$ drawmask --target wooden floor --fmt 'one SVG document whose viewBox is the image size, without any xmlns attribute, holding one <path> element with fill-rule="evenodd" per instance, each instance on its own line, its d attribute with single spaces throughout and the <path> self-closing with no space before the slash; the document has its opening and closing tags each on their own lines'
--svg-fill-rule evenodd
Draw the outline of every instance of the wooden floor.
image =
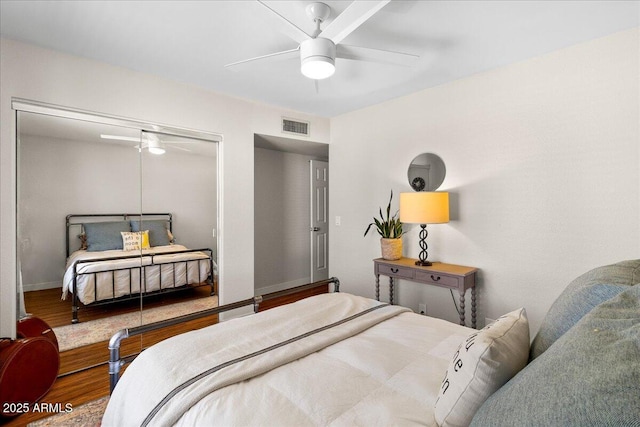
<svg viewBox="0 0 640 427">
<path fill-rule="evenodd" d="M 39 402 L 69 404 L 75 407 L 100 398 L 109 395 L 108 355 L 107 341 L 61 353 L 61 366 L 66 370 L 58 378 L 47 395 L 42 398 Z M 218 322 L 217 316 L 210 316 L 124 340 L 121 347 L 121 355 L 135 354 L 141 348 L 145 348 L 170 336 L 196 329 L 213 324 Z M 56 313 L 51 307 L 47 309 L 40 307 L 41 311 L 36 311 L 37 304 L 48 305 L 34 297 L 30 300 L 25 295 L 25 303 L 28 311 L 48 316 L 52 323 L 47 322 L 53 327 L 68 324 L 70 320 L 70 304 L 69 311 L 62 314 L 59 308 Z M 311 296 L 328 292 L 328 286 L 324 285 L 294 294 L 263 302 L 260 306 L 260 311 L 286 304 Z M 46 413 L 27 413 L 11 419 L 0 420 L 5 426 L 25 426 L 30 422 L 53 415 Z M 110 307 L 109 315 L 120 314 L 129 311 L 139 309 L 139 302 L 132 307 L 118 307 L 118 312 L 114 313 L 114 306 Z M 81 322 L 102 316 L 99 311 L 92 314 L 88 309 L 80 315 Z M 163 305 L 171 302 L 165 300 L 161 302 L 157 301 L 145 302 L 145 307 L 155 304 Z M 202 288 L 197 288 L 196 292 L 202 292 Z M 189 298 L 188 294 L 179 298 Z M 85 369 L 86 365 L 95 367 Z M 81 371 L 73 372 L 77 369 Z"/>
<path fill-rule="evenodd" d="M 25 305 L 28 313 L 32 314 L 44 320 L 52 328 L 71 324 L 71 302 L 66 300 L 60 301 L 61 289 L 50 289 L 45 291 L 25 292 Z M 108 341 L 103 341 L 60 353 L 60 365 L 59 374 L 63 375 L 71 373 L 87 367 L 95 366 L 108 362 L 109 354 L 107 346 Z M 153 334 L 149 336 L 136 337 L 122 341 L 122 355 L 129 355 L 139 352 L 141 348 L 145 348 L 178 332 L 196 329 L 217 322 L 217 316 L 185 325 L 182 329 L 168 328 L 160 333 Z M 107 305 L 82 307 L 79 312 L 79 318 L 81 322 L 86 322 L 112 316 L 139 311 L 141 306 L 140 300 L 130 300 Z M 202 286 L 182 291 L 149 297 L 144 299 L 142 307 L 148 309 L 199 298 L 205 298 L 210 296 L 211 287 Z"/>
<path fill-rule="evenodd" d="M 166 293 L 145 297 L 142 304 L 139 299 L 126 300 L 104 305 L 95 305 L 85 306 L 80 304 L 78 317 L 81 322 L 89 321 L 120 314 L 139 311 L 141 307 L 146 308 L 151 308 L 175 303 L 209 295 L 212 288 L 208 285 L 185 289 L 177 292 Z M 72 314 L 72 299 L 69 295 L 66 300 L 61 300 L 62 288 L 55 288 L 44 290 L 24 293 L 26 311 L 46 321 L 49 326 L 58 327 L 71 324 Z"/>
</svg>

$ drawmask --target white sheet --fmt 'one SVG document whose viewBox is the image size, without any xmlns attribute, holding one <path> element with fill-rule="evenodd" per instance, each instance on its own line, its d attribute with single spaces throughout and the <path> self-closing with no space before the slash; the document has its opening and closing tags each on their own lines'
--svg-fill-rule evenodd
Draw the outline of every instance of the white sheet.
<svg viewBox="0 0 640 427">
<path fill-rule="evenodd" d="M 184 245 L 175 245 L 158 246 L 142 251 L 143 257 L 79 264 L 78 272 L 87 273 L 97 272 L 97 274 L 79 275 L 77 284 L 79 300 L 84 304 L 89 304 L 95 301 L 120 297 L 139 292 L 140 284 L 140 269 L 134 267 L 147 266 L 143 273 L 146 280 L 145 292 L 151 292 L 160 289 L 160 275 L 162 275 L 162 289 L 182 286 L 188 283 L 197 283 L 199 277 L 203 282 L 207 277 L 210 271 L 209 256 L 202 252 L 195 252 L 154 256 L 153 260 L 154 266 L 150 266 L 152 262 L 150 256 L 143 256 L 151 253 L 158 254 L 175 251 L 188 250 Z M 131 257 L 134 251 L 113 250 L 94 252 L 80 250 L 75 252 L 68 258 L 66 270 L 63 281 L 62 299 L 66 299 L 68 292 L 75 292 L 73 285 L 73 265 L 80 260 L 88 260 L 113 257 Z M 168 263 L 175 261 L 190 261 L 186 263 L 175 264 L 175 283 L 174 280 L 174 265 Z M 100 273 L 100 271 L 121 269 L 113 274 L 110 272 Z M 93 285 L 97 279 L 97 296 Z"/>
<path fill-rule="evenodd" d="M 434 424 L 433 405 L 450 358 L 458 345 L 472 330 L 452 323 L 411 313 L 397 306 L 387 306 L 310 339 L 304 347 L 298 342 L 228 367 L 180 392 L 151 419 L 150 425 L 241 425 L 361 425 Z M 320 295 L 289 305 L 172 338 L 144 352 L 126 371 L 110 400 L 102 425 L 139 425 L 153 407 L 177 385 L 219 363 L 262 348 L 349 315 L 381 304 L 372 300 L 341 293 Z"/>
</svg>

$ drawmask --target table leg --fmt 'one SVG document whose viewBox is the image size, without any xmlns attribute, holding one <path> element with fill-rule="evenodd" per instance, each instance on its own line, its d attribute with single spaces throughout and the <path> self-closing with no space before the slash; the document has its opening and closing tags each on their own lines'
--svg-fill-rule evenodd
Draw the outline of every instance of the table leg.
<svg viewBox="0 0 640 427">
<path fill-rule="evenodd" d="M 389 281 L 390 283 L 389 289 L 390 295 L 390 305 L 393 305 L 394 303 L 394 280 L 391 276 Z"/>
<path fill-rule="evenodd" d="M 376 274 L 375 289 L 375 296 L 377 301 L 380 301 L 380 297 L 379 293 L 380 287 L 379 278 L 380 280 L 380 275 Z"/>
<path fill-rule="evenodd" d="M 459 312 L 460 320 L 460 325 L 466 326 L 465 325 L 465 291 L 464 286 L 463 288 L 459 290 L 460 300 L 460 308 L 459 306 L 460 314 Z"/>
<path fill-rule="evenodd" d="M 472 328 L 476 329 L 476 298 L 475 287 L 471 287 L 471 308 L 472 324 Z"/>
</svg>

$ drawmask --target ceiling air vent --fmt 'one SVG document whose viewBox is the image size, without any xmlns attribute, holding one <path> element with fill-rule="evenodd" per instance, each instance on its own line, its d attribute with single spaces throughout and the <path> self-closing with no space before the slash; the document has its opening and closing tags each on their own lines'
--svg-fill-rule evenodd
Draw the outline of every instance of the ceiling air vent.
<svg viewBox="0 0 640 427">
<path fill-rule="evenodd" d="M 282 132 L 294 134 L 299 135 L 309 136 L 309 122 L 305 122 L 297 121 L 290 119 L 286 118 L 282 118 Z"/>
</svg>

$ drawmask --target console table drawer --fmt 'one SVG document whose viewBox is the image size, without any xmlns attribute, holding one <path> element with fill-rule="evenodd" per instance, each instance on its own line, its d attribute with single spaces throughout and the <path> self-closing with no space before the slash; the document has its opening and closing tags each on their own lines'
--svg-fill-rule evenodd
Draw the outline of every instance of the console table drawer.
<svg viewBox="0 0 640 427">
<path fill-rule="evenodd" d="M 415 279 L 422 282 L 426 282 L 449 287 L 458 287 L 459 281 L 457 277 L 450 276 L 440 273 L 436 272 L 420 271 L 416 271 Z"/>
<path fill-rule="evenodd" d="M 414 278 L 414 270 L 410 268 L 398 267 L 382 264 L 378 265 L 378 273 L 383 275 L 392 277 L 409 278 Z"/>
</svg>

